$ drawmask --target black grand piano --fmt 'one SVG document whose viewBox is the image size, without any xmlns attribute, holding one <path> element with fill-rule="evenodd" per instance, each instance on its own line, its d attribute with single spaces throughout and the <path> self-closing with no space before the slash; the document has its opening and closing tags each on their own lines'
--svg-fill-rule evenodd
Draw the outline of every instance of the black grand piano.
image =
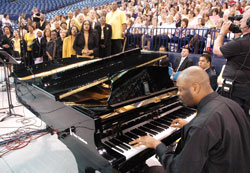
<svg viewBox="0 0 250 173">
<path fill-rule="evenodd" d="M 97 170 L 101 172 L 139 172 L 145 161 L 154 154 L 154 150 L 141 146 L 133 149 L 128 143 L 133 140 L 148 133 L 156 138 L 161 140 L 168 145 L 175 141 L 180 136 L 178 129 L 169 127 L 172 120 L 179 117 L 190 119 L 194 115 L 194 110 L 183 106 L 176 95 L 177 89 L 169 78 L 168 67 L 155 66 L 154 63 L 166 57 L 156 53 L 143 54 L 139 49 L 136 49 L 102 59 L 93 59 L 85 61 L 78 58 L 57 60 L 44 64 L 39 64 L 26 69 L 15 71 L 15 76 L 17 80 L 16 89 L 16 93 L 18 100 L 22 103 L 37 116 L 46 123 L 49 128 L 53 130 L 57 130 L 59 139 L 72 151 L 77 161 L 79 172 L 88 172 L 88 170 Z"/>
</svg>

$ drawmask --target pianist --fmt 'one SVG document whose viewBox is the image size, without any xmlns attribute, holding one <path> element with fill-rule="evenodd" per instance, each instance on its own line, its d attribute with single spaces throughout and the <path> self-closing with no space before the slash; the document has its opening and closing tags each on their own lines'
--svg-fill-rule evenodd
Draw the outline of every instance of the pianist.
<svg viewBox="0 0 250 173">
<path fill-rule="evenodd" d="M 227 172 L 239 172 L 244 173 L 249 172 L 250 168 L 249 159 L 250 161 L 250 137 L 249 133 L 250 129 L 250 124 L 241 107 L 235 102 L 219 95 L 212 90 L 207 73 L 199 67 L 190 67 L 180 73 L 180 74 L 177 80 L 178 94 L 183 103 L 189 106 L 197 106 L 197 116 L 182 128 L 182 134 L 181 139 L 175 151 L 170 151 L 169 148 L 159 141 L 148 135 L 139 138 L 131 142 L 130 144 L 136 144 L 134 147 L 141 145 L 145 145 L 156 150 L 156 155 L 167 173 L 179 173 L 210 172 L 216 173 Z M 152 169 L 150 172 L 154 172 Z"/>
</svg>

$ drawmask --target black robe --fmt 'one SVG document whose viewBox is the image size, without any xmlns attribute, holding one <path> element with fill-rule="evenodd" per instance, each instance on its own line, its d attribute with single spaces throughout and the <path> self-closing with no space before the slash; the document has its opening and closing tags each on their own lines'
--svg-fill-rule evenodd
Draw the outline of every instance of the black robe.
<svg viewBox="0 0 250 173">
<path fill-rule="evenodd" d="M 7 52 L 11 55 L 13 54 L 13 44 L 12 39 L 13 37 L 12 36 L 8 37 L 6 35 L 2 35 L 0 39 L 0 45 L 3 49 L 3 50 Z M 5 48 L 2 46 L 6 44 L 10 46 L 9 48 Z"/>
<path fill-rule="evenodd" d="M 33 58 L 42 57 L 43 55 L 43 50 L 41 42 L 41 41 L 40 39 L 40 43 L 37 37 L 36 39 L 33 40 L 32 47 L 32 56 Z"/>
</svg>

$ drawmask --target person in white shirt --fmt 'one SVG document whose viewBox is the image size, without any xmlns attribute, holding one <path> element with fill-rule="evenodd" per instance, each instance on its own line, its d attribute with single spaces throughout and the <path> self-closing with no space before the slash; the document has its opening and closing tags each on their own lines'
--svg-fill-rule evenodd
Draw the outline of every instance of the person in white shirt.
<svg viewBox="0 0 250 173">
<path fill-rule="evenodd" d="M 12 27 L 12 23 L 9 18 L 9 15 L 8 14 L 4 14 L 4 18 L 2 20 L 2 28 L 6 27 L 4 26 Z"/>
</svg>

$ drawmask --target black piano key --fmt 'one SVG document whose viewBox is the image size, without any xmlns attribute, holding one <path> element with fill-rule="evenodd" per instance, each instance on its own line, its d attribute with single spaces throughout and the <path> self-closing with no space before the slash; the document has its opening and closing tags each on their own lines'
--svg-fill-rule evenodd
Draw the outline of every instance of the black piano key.
<svg viewBox="0 0 250 173">
<path fill-rule="evenodd" d="M 167 116 L 170 117 L 174 119 L 178 118 L 182 118 L 180 116 L 180 114 L 171 113 Z"/>
<path fill-rule="evenodd" d="M 128 143 L 134 140 L 124 135 L 122 135 L 115 138 L 117 138 L 117 139 L 125 143 Z"/>
<path fill-rule="evenodd" d="M 177 112 L 173 112 L 171 115 L 175 116 L 179 118 L 185 118 L 189 116 L 182 113 Z"/>
<path fill-rule="evenodd" d="M 168 116 L 161 117 L 161 119 L 165 120 L 171 123 L 174 119 L 177 119 L 172 117 L 172 116 L 166 115 Z"/>
<path fill-rule="evenodd" d="M 165 129 L 169 128 L 170 127 L 166 125 L 158 122 L 156 121 L 152 121 L 151 123 L 156 126 L 157 126 L 161 127 Z"/>
<path fill-rule="evenodd" d="M 178 111 L 181 113 L 187 114 L 191 114 L 195 111 L 182 107 L 184 108 L 179 109 Z"/>
<path fill-rule="evenodd" d="M 133 129 L 131 132 L 137 135 L 142 136 L 146 136 L 146 133 L 138 129 Z"/>
<path fill-rule="evenodd" d="M 123 142 L 120 140 L 116 138 L 114 138 L 110 141 L 113 142 L 115 141 L 119 147 L 120 147 L 126 150 L 131 149 L 131 147 L 127 145 Z"/>
<path fill-rule="evenodd" d="M 194 110 L 186 109 L 188 108 L 184 108 L 180 109 L 181 114 L 183 112 L 184 112 L 190 115 L 196 112 Z"/>
<path fill-rule="evenodd" d="M 139 138 L 139 136 L 129 132 L 125 133 L 125 135 L 133 139 L 135 139 Z"/>
<path fill-rule="evenodd" d="M 114 138 L 109 141 L 116 145 L 125 150 L 131 149 L 125 145 L 121 142 L 117 140 Z"/>
<path fill-rule="evenodd" d="M 131 137 L 124 134 L 124 135 L 121 136 L 122 140 L 124 138 L 127 142 L 126 143 L 130 146 L 136 145 L 136 143 L 134 144 L 129 144 L 129 142 L 133 141 L 137 138 L 139 137 L 133 138 Z M 131 134 L 130 132 L 131 136 L 133 136 L 132 132 Z M 126 132 L 126 134 L 127 134 L 127 133 Z"/>
<path fill-rule="evenodd" d="M 139 129 L 148 133 L 152 135 L 156 135 L 159 134 L 150 129 L 143 126 L 142 126 L 140 127 L 139 128 Z"/>
<path fill-rule="evenodd" d="M 170 126 L 171 125 L 171 121 L 165 120 L 161 118 L 156 120 L 155 121 L 160 123 L 166 125 Z"/>
<path fill-rule="evenodd" d="M 129 142 L 124 142 L 122 138 L 121 137 L 121 136 L 117 137 L 115 139 L 122 143 L 124 145 L 129 149 L 131 149 L 131 146 L 127 143 Z M 131 141 L 131 140 L 130 139 L 130 141 Z"/>
<path fill-rule="evenodd" d="M 155 124 L 153 120 L 152 122 L 148 123 L 151 125 L 155 128 L 159 129 L 159 130 L 163 131 L 168 127 L 164 126 L 162 127 L 160 123 L 160 125 L 156 123 Z"/>
<path fill-rule="evenodd" d="M 159 127 L 157 127 L 149 123 L 147 124 L 144 125 L 144 126 L 154 130 L 158 132 L 161 132 L 165 130 Z"/>
<path fill-rule="evenodd" d="M 113 144 L 107 141 L 103 142 L 111 148 L 117 149 L 116 150 L 121 152 L 124 153 L 124 151 L 117 147 Z"/>
</svg>

